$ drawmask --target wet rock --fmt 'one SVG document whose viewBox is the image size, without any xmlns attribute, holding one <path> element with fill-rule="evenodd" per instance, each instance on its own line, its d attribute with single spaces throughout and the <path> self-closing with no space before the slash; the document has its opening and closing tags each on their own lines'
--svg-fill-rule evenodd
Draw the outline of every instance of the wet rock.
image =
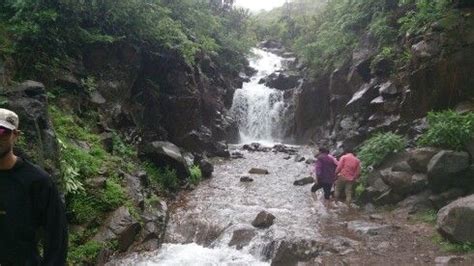
<svg viewBox="0 0 474 266">
<path fill-rule="evenodd" d="M 392 225 L 382 225 L 359 220 L 357 221 L 352 221 L 347 224 L 347 228 L 351 231 L 360 235 L 366 236 L 383 235 L 387 235 L 394 232 L 396 229 L 396 227 Z"/>
<path fill-rule="evenodd" d="M 445 237 L 451 241 L 456 242 L 474 242 L 474 232 L 473 228 L 474 220 L 474 195 L 472 195 L 467 197 L 459 199 L 442 208 L 438 213 L 437 226 L 438 231 Z"/>
<path fill-rule="evenodd" d="M 372 220 L 383 220 L 383 216 L 381 215 L 375 214 L 373 214 L 368 217 Z"/>
<path fill-rule="evenodd" d="M 253 226 L 259 228 L 267 228 L 274 224 L 273 223 L 273 222 L 276 217 L 270 213 L 265 211 L 261 211 L 256 217 L 252 223 Z"/>
<path fill-rule="evenodd" d="M 305 161 L 305 157 L 304 157 L 300 155 L 296 155 L 295 159 L 293 160 L 296 162 L 301 162 Z"/>
<path fill-rule="evenodd" d="M 252 182 L 255 180 L 247 176 L 244 176 L 240 178 L 240 182 Z"/>
<path fill-rule="evenodd" d="M 271 149 L 267 147 L 263 147 L 261 144 L 257 143 L 250 143 L 252 144 L 247 144 L 243 145 L 243 149 L 246 150 L 253 152 L 257 152 L 255 151 L 262 152 L 267 152 L 271 150 Z"/>
<path fill-rule="evenodd" d="M 298 186 L 302 186 L 313 183 L 314 181 L 313 177 L 309 176 L 310 177 L 307 177 L 294 181 L 293 185 Z"/>
<path fill-rule="evenodd" d="M 465 258 L 458 256 L 443 256 L 441 257 L 436 257 L 435 260 L 435 265 L 438 266 L 439 266 L 458 265 L 463 263 L 464 261 L 465 263 Z"/>
<path fill-rule="evenodd" d="M 391 170 L 395 172 L 411 172 L 412 170 L 410 166 L 407 161 L 403 161 L 398 163 L 397 163 L 393 166 Z"/>
<path fill-rule="evenodd" d="M 113 251 L 108 248 L 104 248 L 103 247 L 97 256 L 96 263 L 95 265 L 97 266 L 101 266 L 106 265 L 106 264 L 110 259 L 113 254 Z"/>
<path fill-rule="evenodd" d="M 214 166 L 207 160 L 205 159 L 201 159 L 199 162 L 199 166 L 201 170 L 202 176 L 205 178 L 209 178 L 211 177 L 214 170 Z"/>
<path fill-rule="evenodd" d="M 126 183 L 126 184 L 125 188 L 128 195 L 132 200 L 133 198 L 133 203 L 137 206 L 143 206 L 144 198 L 145 198 L 144 193 L 144 188 L 143 188 L 139 178 L 137 176 L 133 176 L 125 173 L 123 173 L 124 179 Z"/>
<path fill-rule="evenodd" d="M 380 95 L 385 96 L 393 96 L 399 93 L 400 92 L 396 86 L 390 81 L 389 81 L 380 85 L 379 90 Z"/>
<path fill-rule="evenodd" d="M 460 175 L 461 172 L 469 168 L 469 155 L 467 152 L 441 151 L 434 156 L 430 161 L 427 167 L 428 169 L 428 180 L 431 188 L 436 192 L 440 192 L 451 186 L 456 180 L 457 175 Z"/>
<path fill-rule="evenodd" d="M 455 111 L 458 113 L 462 114 L 466 114 L 470 112 L 474 112 L 474 102 L 468 101 L 464 101 L 466 102 L 462 102 L 456 106 Z"/>
<path fill-rule="evenodd" d="M 252 239 L 256 236 L 256 233 L 254 229 L 239 229 L 234 231 L 231 239 L 228 245 L 231 246 L 235 246 L 239 250 L 248 245 Z"/>
<path fill-rule="evenodd" d="M 347 254 L 349 250 L 350 251 L 360 250 L 361 243 L 358 241 L 345 237 L 340 236 L 330 237 L 327 247 L 325 248 L 332 253 L 341 254 Z"/>
<path fill-rule="evenodd" d="M 385 170 L 381 171 L 381 177 L 385 184 L 392 188 L 393 192 L 403 195 L 408 194 L 410 193 L 412 188 L 412 184 L 411 180 L 413 175 L 407 172 L 395 172 L 388 169 Z"/>
<path fill-rule="evenodd" d="M 271 49 L 280 49 L 282 48 L 282 44 L 280 42 L 273 40 L 266 40 L 268 41 L 264 41 L 259 44 L 260 47 Z"/>
<path fill-rule="evenodd" d="M 176 170 L 178 177 L 182 180 L 187 179 L 190 174 L 189 170 L 189 166 L 182 154 L 180 149 L 177 146 L 170 142 L 156 141 L 150 143 L 144 143 L 139 149 L 139 156 L 143 159 L 148 160 L 155 164 L 157 167 L 162 168 L 169 166 Z"/>
<path fill-rule="evenodd" d="M 279 152 L 286 153 L 292 155 L 292 154 L 296 154 L 297 150 L 295 149 L 282 144 L 277 144 L 273 146 L 273 150 Z"/>
<path fill-rule="evenodd" d="M 231 158 L 234 159 L 243 159 L 244 157 L 244 155 L 242 153 L 238 152 L 232 152 L 231 154 Z"/>
<path fill-rule="evenodd" d="M 366 107 L 367 104 L 379 95 L 379 93 L 376 86 L 376 80 L 370 80 L 372 81 L 361 86 L 361 87 L 352 97 L 350 101 L 345 105 L 348 107 L 353 107 L 357 109 L 356 107 L 360 108 L 361 106 Z"/>
<path fill-rule="evenodd" d="M 268 170 L 259 168 L 251 168 L 249 171 L 250 174 L 254 174 L 265 175 L 269 174 Z"/>
<path fill-rule="evenodd" d="M 437 45 L 432 42 L 428 42 L 424 40 L 421 41 L 413 45 L 412 46 L 412 50 L 415 56 L 422 58 L 427 58 L 432 56 L 437 53 L 438 53 L 439 49 Z"/>
<path fill-rule="evenodd" d="M 299 75 L 296 75 L 291 73 L 287 73 L 283 72 L 284 73 L 273 73 L 268 76 L 263 80 L 266 86 L 270 88 L 274 88 L 278 90 L 286 90 L 291 89 L 297 87 L 301 78 Z"/>
<path fill-rule="evenodd" d="M 223 143 L 215 141 L 211 130 L 204 126 L 200 126 L 199 130 L 193 130 L 189 132 L 180 140 L 178 144 L 182 147 L 191 152 L 198 153 L 202 153 L 206 152 L 210 156 L 216 156 L 220 157 L 229 158 L 230 156 L 227 145 Z"/>
<path fill-rule="evenodd" d="M 273 252 L 273 256 L 271 264 L 273 266 L 285 266 L 298 265 L 302 262 L 308 261 L 316 257 L 320 254 L 321 246 L 315 241 L 310 241 L 302 240 L 294 242 L 282 241 L 274 245 L 275 247 Z"/>
<path fill-rule="evenodd" d="M 140 223 L 137 222 L 133 216 L 129 212 L 127 207 L 121 207 L 113 212 L 104 224 L 99 230 L 97 234 L 92 239 L 101 243 L 112 240 L 117 239 L 120 251 L 126 251 L 130 245 L 134 242 L 135 237 L 137 236 L 141 229 Z"/>
<path fill-rule="evenodd" d="M 409 197 L 408 197 L 402 201 L 397 204 L 398 207 L 408 209 L 408 213 L 412 214 L 422 210 L 431 209 L 432 207 L 429 198 L 431 195 L 431 191 L 427 190 L 423 192 Z"/>
<path fill-rule="evenodd" d="M 143 229 L 141 233 L 141 241 L 144 242 L 154 240 L 158 243 L 162 241 L 165 233 L 168 216 L 168 207 L 165 201 L 157 200 L 148 200 L 147 204 L 145 204 L 143 212 L 141 215 L 143 225 Z"/>
<path fill-rule="evenodd" d="M 430 161 L 434 155 L 436 155 L 439 151 L 439 149 L 427 147 L 423 148 L 421 148 L 415 149 L 409 152 L 409 156 L 408 163 L 412 169 L 419 172 L 426 173 L 427 171 L 427 166 Z"/>
<path fill-rule="evenodd" d="M 428 198 L 432 206 L 436 209 L 440 209 L 447 205 L 451 202 L 465 195 L 464 191 L 462 189 L 458 188 L 453 188 L 446 191 L 436 195 L 432 195 Z"/>
<path fill-rule="evenodd" d="M 287 156 L 283 157 L 283 159 L 287 160 L 291 159 L 291 156 Z"/>
<path fill-rule="evenodd" d="M 25 81 L 13 87 L 1 88 L 0 92 L 8 101 L 1 107 L 12 110 L 19 116 L 20 122 L 20 128 L 24 136 L 29 142 L 26 150 L 20 150 L 18 144 L 15 148 L 15 152 L 20 155 L 35 162 L 46 169 L 53 176 L 60 176 L 59 169 L 59 148 L 56 135 L 53 128 L 48 112 L 47 96 L 45 86 L 41 83 L 33 81 Z"/>
<path fill-rule="evenodd" d="M 391 189 L 389 189 L 381 194 L 380 196 L 374 199 L 374 203 L 380 205 L 395 204 L 403 200 L 403 196 L 400 195 L 396 193 Z"/>
<path fill-rule="evenodd" d="M 100 105 L 105 104 L 106 102 L 106 100 L 99 91 L 94 90 L 94 91 L 90 93 L 90 101 L 95 104 Z"/>
<path fill-rule="evenodd" d="M 315 163 L 317 161 L 314 159 L 310 158 L 306 160 L 305 163 L 310 165 Z"/>
</svg>

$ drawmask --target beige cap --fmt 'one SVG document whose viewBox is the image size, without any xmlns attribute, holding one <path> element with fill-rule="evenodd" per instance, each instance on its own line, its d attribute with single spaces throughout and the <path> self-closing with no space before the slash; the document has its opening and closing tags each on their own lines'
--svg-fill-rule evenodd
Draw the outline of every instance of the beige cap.
<svg viewBox="0 0 474 266">
<path fill-rule="evenodd" d="M 8 129 L 13 130 L 17 129 L 19 125 L 19 119 L 17 114 L 9 110 L 0 108 L 0 127 L 3 127 Z"/>
</svg>

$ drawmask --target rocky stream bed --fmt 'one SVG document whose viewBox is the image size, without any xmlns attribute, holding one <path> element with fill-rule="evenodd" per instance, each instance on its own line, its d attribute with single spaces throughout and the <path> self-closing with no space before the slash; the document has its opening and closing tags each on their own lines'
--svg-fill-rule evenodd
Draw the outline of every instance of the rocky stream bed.
<svg viewBox="0 0 474 266">
<path fill-rule="evenodd" d="M 419 221 L 415 216 L 409 214 L 409 208 L 377 209 L 370 205 L 348 209 L 343 203 L 326 209 L 322 203 L 320 190 L 315 195 L 310 192 L 310 183 L 306 181 L 295 182 L 311 175 L 313 154 L 311 147 L 293 146 L 277 146 L 265 148 L 248 145 L 231 147 L 232 159 L 216 159 L 213 177 L 203 182 L 194 190 L 181 193 L 178 198 L 170 207 L 170 218 L 163 247 L 155 252 L 130 255 L 123 259 L 110 262 L 108 265 L 378 265 L 447 265 L 447 261 L 469 265 L 471 261 L 466 257 L 459 258 L 445 252 L 432 240 L 436 233 L 433 225 Z M 269 174 L 248 174 L 251 168 L 267 170 Z M 254 220 L 261 211 L 267 212 L 260 224 Z"/>
</svg>

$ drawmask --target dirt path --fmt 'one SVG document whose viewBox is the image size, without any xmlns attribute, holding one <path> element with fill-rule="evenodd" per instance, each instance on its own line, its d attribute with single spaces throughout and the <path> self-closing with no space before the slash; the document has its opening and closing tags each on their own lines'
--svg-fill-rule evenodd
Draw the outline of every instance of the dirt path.
<svg viewBox="0 0 474 266">
<path fill-rule="evenodd" d="M 350 210 L 346 206 L 334 208 L 328 212 L 332 214 L 322 225 L 322 235 L 328 239 L 334 238 L 339 239 L 334 246 L 333 250 L 329 250 L 316 259 L 312 265 L 318 264 L 323 265 L 447 265 L 439 263 L 436 258 L 446 256 L 456 256 L 456 254 L 443 251 L 439 245 L 433 239 L 436 234 L 434 225 L 421 221 L 417 216 L 409 215 L 407 210 L 396 209 L 392 211 L 382 210 L 369 212 L 357 209 Z M 473 265 L 473 260 L 466 259 L 462 262 L 450 265 Z"/>
</svg>

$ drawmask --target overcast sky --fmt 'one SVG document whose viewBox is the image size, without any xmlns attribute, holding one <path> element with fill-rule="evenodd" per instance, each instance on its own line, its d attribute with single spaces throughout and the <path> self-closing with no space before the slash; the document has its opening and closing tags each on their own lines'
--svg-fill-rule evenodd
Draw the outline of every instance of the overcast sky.
<svg viewBox="0 0 474 266">
<path fill-rule="evenodd" d="M 269 10 L 275 7 L 281 6 L 287 1 L 285 0 L 236 0 L 236 5 L 251 9 L 253 11 L 258 11 L 262 9 Z"/>
</svg>

